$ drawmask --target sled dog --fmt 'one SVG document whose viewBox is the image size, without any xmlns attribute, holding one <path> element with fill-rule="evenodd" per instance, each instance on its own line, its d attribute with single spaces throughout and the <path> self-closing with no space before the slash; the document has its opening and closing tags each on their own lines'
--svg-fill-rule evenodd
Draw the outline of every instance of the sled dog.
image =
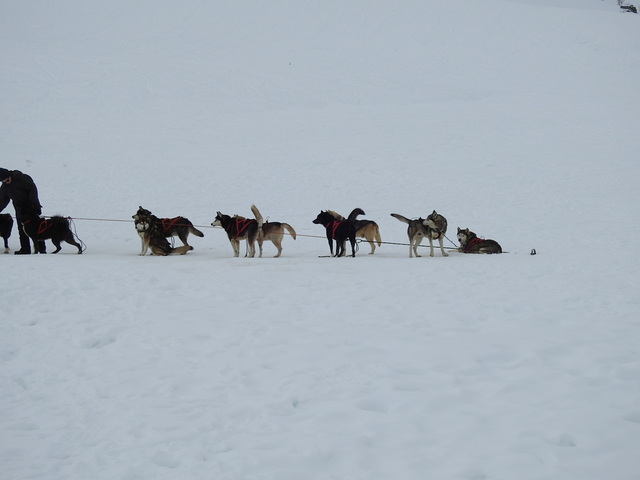
<svg viewBox="0 0 640 480">
<path fill-rule="evenodd" d="M 502 253 L 502 248 L 495 240 L 478 238 L 476 234 L 468 229 L 460 229 L 458 226 L 457 233 L 457 237 L 460 244 L 459 251 L 465 253 L 476 253 L 497 254 Z"/>
<path fill-rule="evenodd" d="M 377 242 L 378 246 L 381 246 L 381 238 L 378 225 L 375 221 L 364 219 L 355 221 L 356 233 L 356 238 L 363 238 L 370 244 L 370 250 L 369 254 L 374 254 L 376 247 L 375 242 Z M 337 213 L 331 210 L 327 210 L 327 212 L 334 216 L 335 220 L 340 221 L 344 220 L 344 217 Z"/>
<path fill-rule="evenodd" d="M 263 252 L 263 245 L 264 241 L 271 241 L 277 249 L 277 253 L 274 258 L 280 257 L 282 252 L 282 241 L 286 230 L 291 237 L 295 240 L 296 238 L 296 232 L 288 223 L 280 222 L 275 222 L 265 221 L 259 230 L 257 239 L 259 250 L 259 257 L 262 258 Z"/>
<path fill-rule="evenodd" d="M 447 222 L 445 218 L 434 210 L 426 219 L 420 218 L 414 219 L 410 219 L 398 214 L 392 213 L 391 216 L 404 223 L 408 224 L 407 233 L 409 241 L 409 254 L 410 258 L 414 257 L 422 257 L 417 253 L 417 248 L 425 237 L 428 238 L 430 245 L 430 257 L 434 256 L 433 240 L 437 239 L 443 256 L 448 256 L 443 247 L 443 238 L 447 228 Z"/>
<path fill-rule="evenodd" d="M 146 218 L 136 221 L 136 229 L 141 238 L 142 244 L 142 250 L 139 256 L 144 256 L 149 249 L 152 254 L 164 256 L 172 254 L 178 254 L 183 255 L 194 248 L 189 245 L 184 245 L 174 248 L 172 248 L 164 234 L 159 223 L 150 218 Z"/>
<path fill-rule="evenodd" d="M 0 235 L 4 241 L 4 253 L 9 253 L 9 249 L 8 240 L 11 234 L 13 225 L 13 220 L 10 214 L 0 214 Z"/>
<path fill-rule="evenodd" d="M 134 220 L 134 225 L 141 239 L 142 246 L 141 255 L 148 250 L 148 243 L 145 249 L 144 232 L 138 228 L 138 224 L 142 222 L 155 224 L 154 235 L 164 235 L 165 238 L 176 236 L 180 239 L 185 247 L 189 246 L 187 239 L 190 233 L 200 237 L 205 236 L 202 232 L 193 226 L 192 222 L 188 219 L 180 216 L 172 218 L 159 218 L 154 215 L 148 210 L 140 206 L 137 212 L 132 217 Z M 190 248 L 184 251 L 193 250 Z"/>
<path fill-rule="evenodd" d="M 434 210 L 425 220 L 425 224 L 429 227 L 430 231 L 428 237 L 430 245 L 430 256 L 433 257 L 434 253 L 433 240 L 438 240 L 439 245 L 442 255 L 446 257 L 449 254 L 445 252 L 443 244 L 445 235 L 447 231 L 447 221 L 445 217 Z"/>
<path fill-rule="evenodd" d="M 414 257 L 422 257 L 417 251 L 417 248 L 425 237 L 429 235 L 429 230 L 425 223 L 425 219 L 422 218 L 412 219 L 407 218 L 399 214 L 392 213 L 391 216 L 404 223 L 408 224 L 407 231 L 409 242 L 409 254 L 410 258 Z"/>
<path fill-rule="evenodd" d="M 328 211 L 321 211 L 312 223 L 316 224 L 320 224 L 325 227 L 327 239 L 330 247 L 331 256 L 334 256 L 333 247 L 333 241 L 335 241 L 336 250 L 335 257 L 345 256 L 346 252 L 345 246 L 347 238 L 350 242 L 352 251 L 352 257 L 355 257 L 356 223 L 357 216 L 366 214 L 361 208 L 355 208 L 346 219 L 340 221 L 335 219 L 335 212 L 331 213 Z"/>
<path fill-rule="evenodd" d="M 34 246 L 34 252 L 38 253 L 38 241 L 50 239 L 56 248 L 52 253 L 58 253 L 61 249 L 61 242 L 64 241 L 74 246 L 78 249 L 78 254 L 82 254 L 83 250 L 82 246 L 77 242 L 75 237 L 70 228 L 69 220 L 61 216 L 54 216 L 47 219 L 35 216 L 26 220 L 22 223 L 23 229 L 27 236 L 31 238 Z"/>
<path fill-rule="evenodd" d="M 255 244 L 263 224 L 263 218 L 255 205 L 251 205 L 251 209 L 254 214 L 255 219 L 249 219 L 237 215 L 231 216 L 223 214 L 218 210 L 214 221 L 210 224 L 215 227 L 222 227 L 226 232 L 234 253 L 234 257 L 239 257 L 240 245 L 240 240 L 246 240 L 249 252 L 248 255 L 252 259 L 255 255 Z"/>
</svg>

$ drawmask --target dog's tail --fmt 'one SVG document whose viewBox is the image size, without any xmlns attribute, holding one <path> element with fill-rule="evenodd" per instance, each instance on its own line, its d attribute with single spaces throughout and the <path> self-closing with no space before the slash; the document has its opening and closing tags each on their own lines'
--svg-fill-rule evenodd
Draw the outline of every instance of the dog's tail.
<svg viewBox="0 0 640 480">
<path fill-rule="evenodd" d="M 200 237 L 204 237 L 204 233 L 199 230 L 192 225 L 190 225 L 189 228 L 190 233 L 196 236 Z"/>
<path fill-rule="evenodd" d="M 176 254 L 183 255 L 187 253 L 189 251 L 193 250 L 193 247 L 189 245 L 182 245 L 184 246 L 174 247 L 176 248 L 171 248 L 168 254 Z"/>
<path fill-rule="evenodd" d="M 287 230 L 291 237 L 295 240 L 296 238 L 296 233 L 294 229 L 290 225 L 286 223 L 282 223 L 282 227 Z"/>
<path fill-rule="evenodd" d="M 65 226 L 63 227 L 69 228 L 70 224 L 68 218 L 64 217 L 60 215 L 53 215 L 55 216 L 50 217 L 50 222 L 56 225 Z"/>
<path fill-rule="evenodd" d="M 349 215 L 347 218 L 348 221 L 352 221 L 356 219 L 358 215 L 363 215 L 366 213 L 360 208 L 355 208 Z"/>
<path fill-rule="evenodd" d="M 255 205 L 253 205 L 251 206 L 251 210 L 253 213 L 255 218 L 258 223 L 259 228 L 261 229 L 263 224 L 263 218 L 259 211 Z"/>
<path fill-rule="evenodd" d="M 411 220 L 399 214 L 393 213 L 392 212 L 391 216 L 404 223 L 410 224 Z"/>
<path fill-rule="evenodd" d="M 381 238 L 379 230 L 379 225 L 378 227 L 377 223 L 373 222 L 374 223 L 375 237 L 375 241 L 377 242 L 378 246 L 381 246 Z"/>
</svg>

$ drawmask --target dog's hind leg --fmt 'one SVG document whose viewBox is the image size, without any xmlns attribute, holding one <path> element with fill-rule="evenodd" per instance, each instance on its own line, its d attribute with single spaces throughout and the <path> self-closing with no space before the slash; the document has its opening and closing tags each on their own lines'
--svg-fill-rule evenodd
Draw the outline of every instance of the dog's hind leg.
<svg viewBox="0 0 640 480">
<path fill-rule="evenodd" d="M 65 241 L 69 244 L 75 246 L 78 250 L 78 254 L 82 254 L 82 247 L 75 239 L 73 233 L 69 232 L 64 240 Z"/>
<path fill-rule="evenodd" d="M 179 238 L 183 244 L 183 246 L 187 247 L 189 246 L 188 241 L 187 242 L 189 232 L 185 230 L 186 231 L 180 231 L 178 235 Z"/>
<path fill-rule="evenodd" d="M 192 246 L 186 245 L 188 246 L 182 246 L 171 249 L 171 254 L 175 254 L 184 255 L 189 251 L 194 249 Z"/>
<path fill-rule="evenodd" d="M 274 245 L 277 249 L 277 254 L 273 256 L 275 257 L 273 258 L 277 258 L 281 256 L 282 248 L 282 235 L 273 235 L 271 240 Z"/>
<path fill-rule="evenodd" d="M 371 255 L 375 253 L 376 246 L 372 239 L 367 238 L 366 240 L 369 244 L 370 246 L 370 250 L 369 254 Z"/>
<path fill-rule="evenodd" d="M 58 253 L 61 249 L 61 240 L 56 239 L 52 239 L 52 242 L 56 248 L 55 249 L 52 253 L 53 254 L 54 254 Z"/>
<path fill-rule="evenodd" d="M 248 251 L 248 255 L 246 255 L 250 258 L 254 258 L 255 256 L 256 250 L 255 245 L 255 241 L 251 241 L 248 239 L 247 238 Z"/>
<path fill-rule="evenodd" d="M 351 245 L 352 253 L 352 257 L 355 257 L 355 248 L 356 242 L 355 231 L 352 236 L 351 234 L 349 237 L 349 240 Z"/>
<path fill-rule="evenodd" d="M 415 237 L 417 238 L 410 239 L 410 258 L 413 258 L 412 251 L 416 258 L 422 257 L 421 256 L 417 250 L 418 246 L 421 244 L 422 238 L 423 237 Z"/>
</svg>

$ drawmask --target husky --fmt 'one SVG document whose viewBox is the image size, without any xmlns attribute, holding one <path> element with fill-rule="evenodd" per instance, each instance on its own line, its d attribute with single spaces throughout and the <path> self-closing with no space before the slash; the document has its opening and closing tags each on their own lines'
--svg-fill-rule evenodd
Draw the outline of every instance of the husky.
<svg viewBox="0 0 640 480">
<path fill-rule="evenodd" d="M 417 248 L 425 237 L 428 238 L 430 245 L 430 257 L 434 256 L 433 240 L 438 239 L 442 256 L 448 256 L 444 249 L 443 242 L 443 238 L 446 232 L 447 226 L 447 222 L 445 218 L 434 210 L 426 219 L 420 217 L 416 219 L 410 219 L 398 214 L 392 213 L 391 216 L 404 223 L 408 224 L 407 233 L 409 240 L 409 254 L 410 258 L 414 257 L 422 257 L 417 253 Z"/>
<path fill-rule="evenodd" d="M 345 256 L 346 252 L 346 239 L 350 241 L 352 252 L 352 257 L 355 257 L 356 222 L 357 216 L 366 214 L 361 208 L 355 208 L 346 219 L 340 221 L 335 218 L 335 212 L 321 211 L 312 223 L 316 224 L 320 224 L 325 227 L 327 239 L 330 247 L 331 256 L 334 256 L 333 247 L 333 241 L 335 241 L 336 247 L 335 257 Z"/>
<path fill-rule="evenodd" d="M 178 254 L 183 255 L 194 248 L 189 245 L 184 245 L 174 248 L 172 248 L 158 223 L 150 218 L 136 220 L 136 229 L 142 240 L 142 249 L 140 256 L 146 255 L 147 251 L 151 249 L 151 254 L 166 256 L 172 254 Z"/>
<path fill-rule="evenodd" d="M 259 230 L 257 239 L 259 250 L 259 257 L 262 258 L 263 254 L 263 243 L 267 240 L 272 242 L 277 249 L 277 253 L 274 258 L 280 257 L 282 252 L 282 241 L 286 230 L 291 237 L 295 240 L 296 238 L 296 232 L 288 223 L 280 222 L 275 222 L 265 221 Z"/>
<path fill-rule="evenodd" d="M 144 232 L 138 228 L 138 223 L 153 223 L 157 226 L 154 229 L 154 235 L 158 234 L 167 237 L 177 236 L 182 242 L 184 247 L 189 247 L 187 239 L 190 233 L 199 237 L 205 236 L 201 231 L 194 227 L 191 221 L 184 217 L 164 218 L 159 218 L 154 215 L 148 210 L 140 206 L 137 212 L 132 216 L 136 230 L 140 236 L 142 245 L 141 255 L 144 255 L 148 249 L 148 243 L 145 243 Z M 193 249 L 189 248 L 185 252 Z"/>
<path fill-rule="evenodd" d="M 502 248 L 495 240 L 478 238 L 476 234 L 468 229 L 462 229 L 458 227 L 457 232 L 457 237 L 460 244 L 459 251 L 463 253 L 476 253 L 497 254 L 502 253 Z"/>
<path fill-rule="evenodd" d="M 78 249 L 78 254 L 83 254 L 83 247 L 79 244 L 70 228 L 69 220 L 61 216 L 54 216 L 47 219 L 38 216 L 34 216 L 22 222 L 22 226 L 25 233 L 33 242 L 35 252 L 39 251 L 38 246 L 38 242 L 50 238 L 56 249 L 51 253 L 56 254 L 61 250 L 61 242 L 64 241 L 74 246 Z"/>
<path fill-rule="evenodd" d="M 430 256 L 433 257 L 434 253 L 433 240 L 438 240 L 438 241 L 442 256 L 448 256 L 444 249 L 444 238 L 447 231 L 447 221 L 445 217 L 433 210 L 433 212 L 426 218 L 425 223 L 429 228 L 430 230 L 428 237 L 430 245 Z"/>
<path fill-rule="evenodd" d="M 263 218 L 255 205 L 251 205 L 251 209 L 256 219 L 248 219 L 239 215 L 229 216 L 218 211 L 214 220 L 211 225 L 215 227 L 222 227 L 226 232 L 234 253 L 234 257 L 239 257 L 240 245 L 240 240 L 246 240 L 249 251 L 247 255 L 251 258 L 255 257 L 255 244 L 263 224 Z"/>
<path fill-rule="evenodd" d="M 4 253 L 9 253 L 10 249 L 9 250 L 8 240 L 11 235 L 13 224 L 13 220 L 10 214 L 0 214 L 0 235 L 4 241 Z"/>
<path fill-rule="evenodd" d="M 429 229 L 425 224 L 425 219 L 422 218 L 412 219 L 407 218 L 399 214 L 392 213 L 391 216 L 404 223 L 408 224 L 407 231 L 409 242 L 409 254 L 410 258 L 422 256 L 417 253 L 417 248 L 421 243 L 423 238 L 429 236 Z"/>
<path fill-rule="evenodd" d="M 355 221 L 356 233 L 356 238 L 363 238 L 370 244 L 370 250 L 369 254 L 374 254 L 376 249 L 375 241 L 381 247 L 381 238 L 378 225 L 375 221 L 364 219 Z M 343 216 L 331 210 L 327 210 L 327 212 L 334 216 L 335 220 L 340 221 L 344 220 Z"/>
</svg>

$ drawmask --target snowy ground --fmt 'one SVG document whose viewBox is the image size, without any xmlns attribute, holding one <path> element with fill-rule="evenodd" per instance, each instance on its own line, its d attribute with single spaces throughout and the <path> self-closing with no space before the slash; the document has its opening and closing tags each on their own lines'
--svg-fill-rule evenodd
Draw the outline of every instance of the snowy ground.
<svg viewBox="0 0 640 480">
<path fill-rule="evenodd" d="M 38 184 L 45 215 L 70 215 L 88 250 L 80 257 L 67 245 L 58 256 L 5 256 L 0 329 L 0 470 L 6 479 L 298 479 L 637 480 L 640 476 L 640 292 L 638 236 L 640 120 L 640 16 L 620 13 L 614 0 L 400 2 L 203 1 L 0 2 L 1 167 L 29 172 Z M 425 216 L 435 208 L 449 219 L 449 239 L 460 225 L 501 243 L 507 255 L 408 258 L 404 225 L 388 215 Z M 249 215 L 252 202 L 269 218 L 293 224 L 300 238 L 285 240 L 282 259 L 269 243 L 264 259 L 235 258 L 223 231 L 207 227 L 218 211 Z M 195 250 L 181 257 L 139 257 L 140 243 L 129 220 L 140 204 L 161 216 L 186 215 L 206 233 L 203 239 L 191 237 Z M 371 257 L 363 244 L 356 258 L 330 259 L 322 228 L 310 222 L 322 208 L 347 213 L 357 206 L 380 225 L 384 245 Z"/>
</svg>

